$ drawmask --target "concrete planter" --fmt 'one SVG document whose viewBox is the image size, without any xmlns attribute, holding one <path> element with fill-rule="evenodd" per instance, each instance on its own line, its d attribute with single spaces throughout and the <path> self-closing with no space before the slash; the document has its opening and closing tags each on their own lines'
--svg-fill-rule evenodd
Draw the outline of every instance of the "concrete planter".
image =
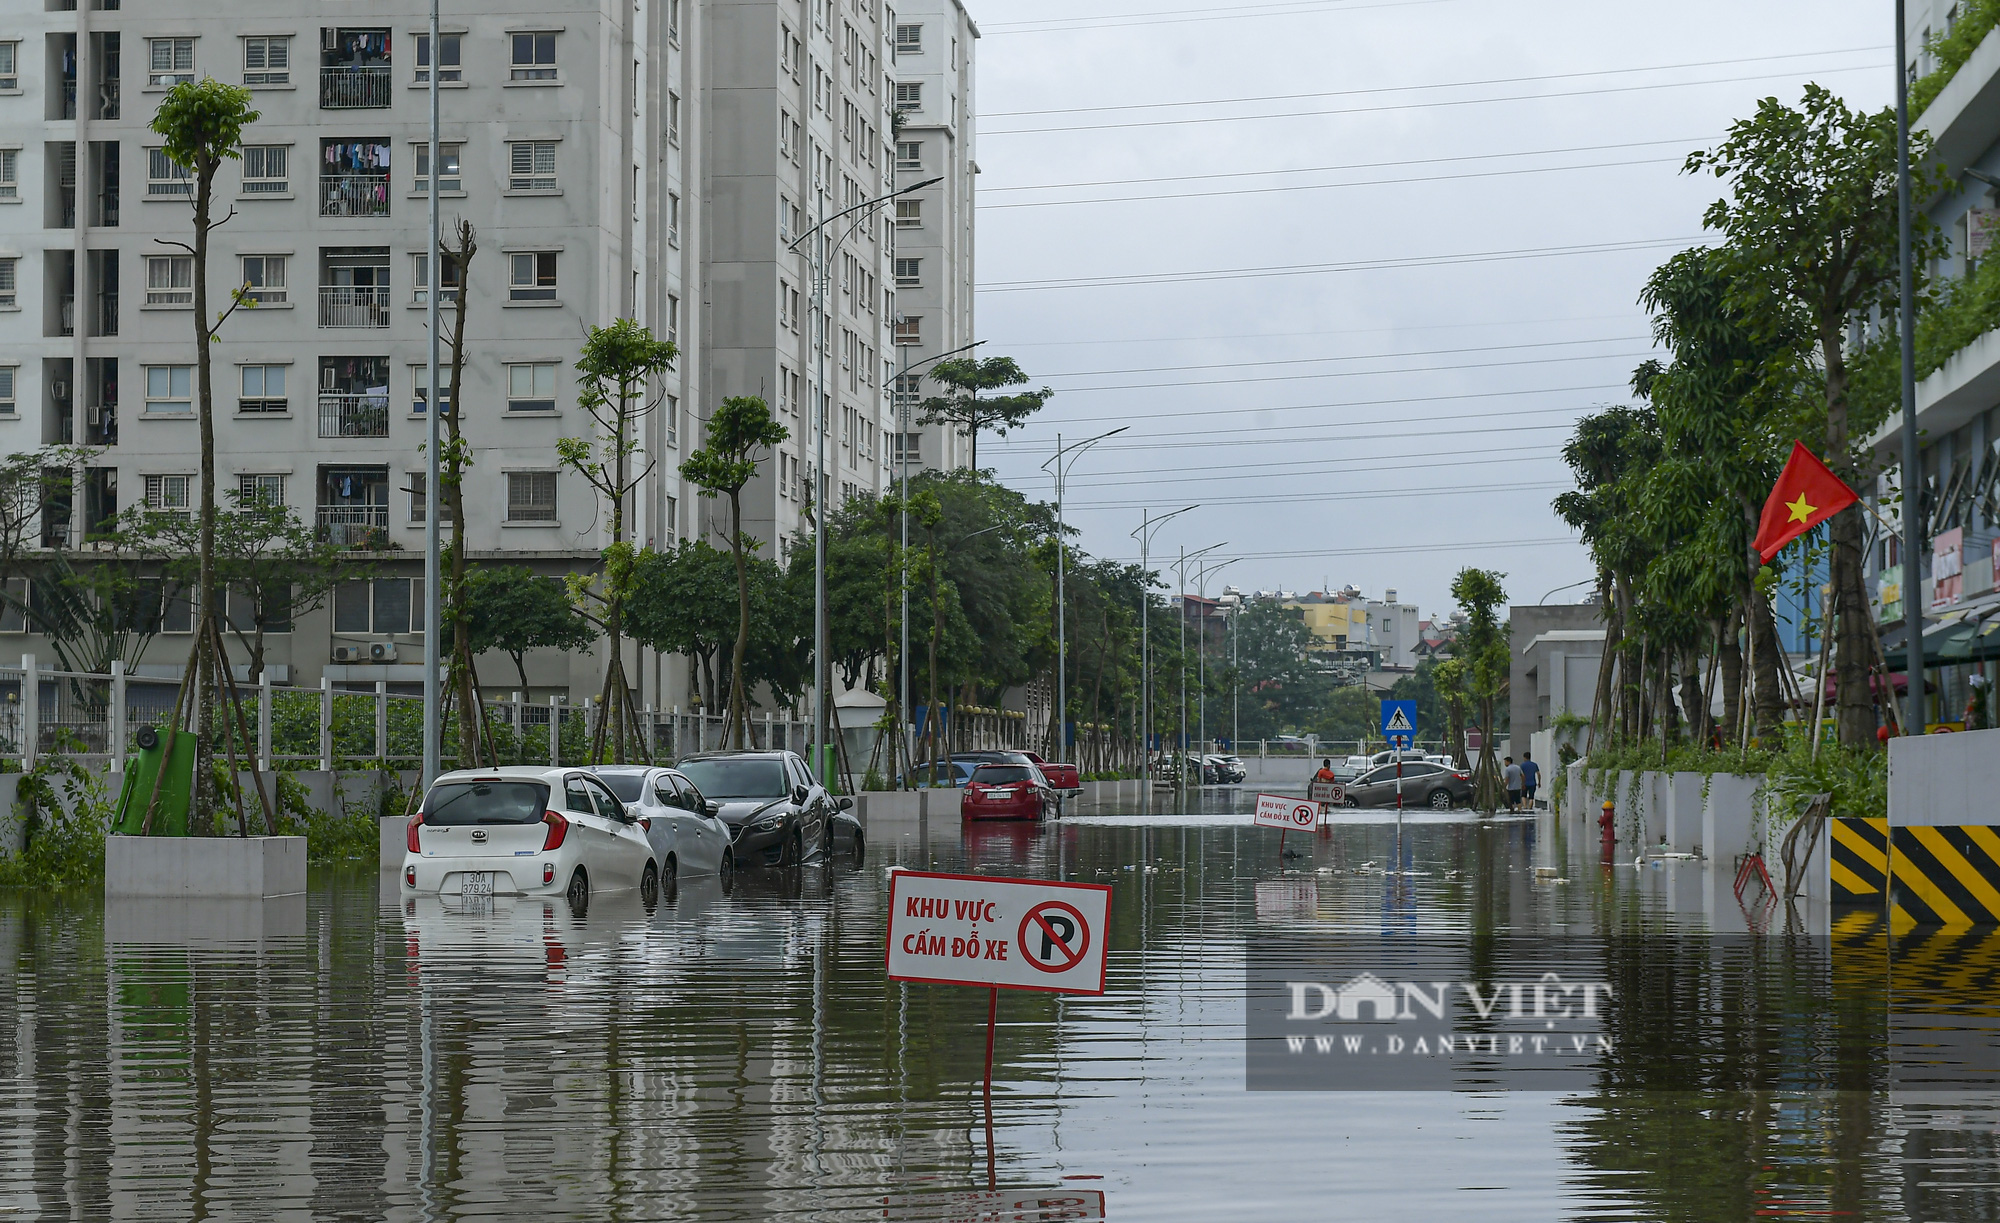
<svg viewBox="0 0 2000 1223">
<path fill-rule="evenodd" d="M 307 850 L 304 837 L 167 837 L 113 836 L 106 839 L 105 888 L 107 896 L 198 898 L 262 898 L 303 894 L 306 888 Z"/>
<path fill-rule="evenodd" d="M 1761 847 L 1753 843 L 1754 829 L 1755 797 L 1764 784 L 1763 775 L 1737 775 L 1717 773 L 1710 778 L 1708 796 L 1702 815 L 1702 843 L 1705 854 L 1712 860 L 1733 866 L 1735 856 Z"/>
<path fill-rule="evenodd" d="M 387 870 L 400 870 L 407 849 L 407 833 L 409 821 L 407 817 L 379 818 L 379 847 L 381 868 Z"/>
<path fill-rule="evenodd" d="M 1692 853 L 1704 845 L 1702 829 L 1703 795 L 1705 778 L 1703 774 L 1691 772 L 1677 772 L 1668 776 L 1665 827 L 1668 847 L 1675 852 Z"/>
</svg>

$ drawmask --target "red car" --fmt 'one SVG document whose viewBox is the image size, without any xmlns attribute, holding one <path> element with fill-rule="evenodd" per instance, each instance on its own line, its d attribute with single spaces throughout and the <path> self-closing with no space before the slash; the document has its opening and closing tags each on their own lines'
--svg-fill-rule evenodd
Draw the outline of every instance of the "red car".
<svg viewBox="0 0 2000 1223">
<path fill-rule="evenodd" d="M 1008 819 L 1041 821 L 1047 817 L 1055 801 L 1054 792 L 1039 769 L 1031 765 L 987 763 L 976 767 L 961 792 L 961 816 L 967 820 Z"/>
<path fill-rule="evenodd" d="M 1053 788 L 1060 790 L 1077 790 L 1081 788 L 1080 774 L 1077 765 L 1071 764 L 1046 762 L 1033 752 L 1024 752 L 1023 754 L 1039 768 Z"/>
</svg>

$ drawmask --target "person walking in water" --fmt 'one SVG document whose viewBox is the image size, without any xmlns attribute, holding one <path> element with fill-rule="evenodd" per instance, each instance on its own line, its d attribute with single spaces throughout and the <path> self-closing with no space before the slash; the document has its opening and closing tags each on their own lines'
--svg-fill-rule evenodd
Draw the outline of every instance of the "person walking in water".
<svg viewBox="0 0 2000 1223">
<path fill-rule="evenodd" d="M 1510 814 L 1518 814 L 1521 802 L 1523 782 L 1523 771 L 1511 755 L 1505 758 L 1505 767 L 1503 773 L 1504 785 L 1507 795 L 1508 809 Z"/>
<path fill-rule="evenodd" d="M 1534 812 L 1539 776 L 1539 765 L 1532 761 L 1531 752 L 1524 751 L 1519 768 L 1522 775 L 1522 792 L 1526 807 L 1530 813 Z"/>
</svg>

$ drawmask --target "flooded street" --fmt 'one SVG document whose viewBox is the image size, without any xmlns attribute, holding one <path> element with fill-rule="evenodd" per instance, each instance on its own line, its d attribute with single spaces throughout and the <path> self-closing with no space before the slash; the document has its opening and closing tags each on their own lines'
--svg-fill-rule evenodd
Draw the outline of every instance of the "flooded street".
<svg viewBox="0 0 2000 1223">
<path fill-rule="evenodd" d="M 873 821 L 867 861 L 742 877 L 726 896 L 712 878 L 687 880 L 650 915 L 632 894 L 600 896 L 580 919 L 560 903 L 493 901 L 488 911 L 450 911 L 434 897 L 405 903 L 390 873 L 316 872 L 309 896 L 230 909 L 0 897 L 0 1217 L 31 1219 L 951 1219 L 969 1216 L 945 1195 L 988 1189 L 1082 1203 L 1115 1219 L 1178 1220 L 1266 1217 L 1735 1220 L 1782 1216 L 1930 1220 L 2000 1217 L 1999 1109 L 1979 1095 L 1906 1099 L 1887 1089 L 1727 1091 L 1246 1091 L 1244 947 L 1261 930 L 1409 931 L 1439 936 L 1703 927 L 1699 905 L 1671 914 L 1630 865 L 1605 872 L 1543 817 L 1487 821 L 1426 811 L 1397 831 L 1388 812 L 1350 812 L 1323 835 L 1290 838 L 1306 855 L 1280 861 L 1276 834 L 1250 827 L 1247 794 L 1220 792 L 1189 812 L 1083 811 L 1045 829 L 941 820 Z M 980 1090 L 987 998 L 983 991 L 884 980 L 884 909 L 892 867 L 1112 884 L 1107 994 L 1093 999 L 1007 992 L 998 1001 L 991 1167 Z"/>
</svg>

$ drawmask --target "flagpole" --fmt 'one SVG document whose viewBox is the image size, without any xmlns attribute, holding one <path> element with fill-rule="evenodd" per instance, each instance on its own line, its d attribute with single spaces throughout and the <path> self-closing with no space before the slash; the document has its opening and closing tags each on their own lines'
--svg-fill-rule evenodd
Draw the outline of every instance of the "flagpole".
<svg viewBox="0 0 2000 1223">
<path fill-rule="evenodd" d="M 1897 151 L 1897 176 L 1899 215 L 1899 331 L 1901 366 L 1903 561 L 1902 595 L 1909 705 L 1904 722 L 1904 732 L 1922 734 L 1925 726 L 1923 624 L 1919 541 L 1921 537 L 1921 484 L 1915 400 L 1913 221 L 1909 152 L 1908 76 L 1906 54 L 1905 0 L 1897 0 L 1895 7 Z M 1884 704 L 1894 703 L 1893 686 L 1884 695 Z"/>
</svg>

